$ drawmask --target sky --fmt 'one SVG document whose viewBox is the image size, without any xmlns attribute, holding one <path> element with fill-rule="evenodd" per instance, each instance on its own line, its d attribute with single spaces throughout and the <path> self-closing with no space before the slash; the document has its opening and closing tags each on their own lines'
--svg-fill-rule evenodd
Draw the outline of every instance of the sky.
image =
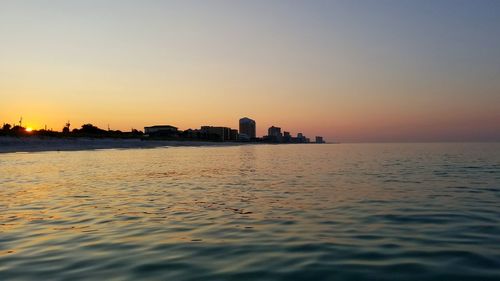
<svg viewBox="0 0 500 281">
<path fill-rule="evenodd" d="M 0 0 L 0 122 L 15 123 L 23 116 L 23 125 L 35 128 L 49 127 L 60 131 L 68 119 L 74 128 L 89 123 L 105 128 L 125 130 L 158 124 L 169 124 L 184 129 L 210 125 L 238 127 L 238 119 L 245 116 L 256 120 L 258 136 L 266 134 L 268 126 L 275 125 L 294 134 L 301 132 L 308 136 L 322 135 L 329 141 L 353 142 L 444 141 L 500 141 L 500 0 L 376 0 L 282 1 L 278 0 L 178 1 L 39 0 L 35 1 Z"/>
</svg>

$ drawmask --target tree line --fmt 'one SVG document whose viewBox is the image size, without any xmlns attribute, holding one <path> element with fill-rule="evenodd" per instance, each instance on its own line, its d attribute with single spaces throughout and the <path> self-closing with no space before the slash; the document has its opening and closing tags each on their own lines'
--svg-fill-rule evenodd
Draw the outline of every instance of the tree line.
<svg viewBox="0 0 500 281">
<path fill-rule="evenodd" d="M 106 137 L 117 138 L 140 138 L 144 135 L 142 131 L 134 129 L 130 131 L 126 132 L 119 130 L 105 130 L 91 124 L 90 123 L 84 124 L 79 128 L 70 129 L 70 124 L 68 121 L 61 131 L 56 131 L 44 129 L 27 131 L 27 128 L 20 125 L 13 125 L 6 123 L 4 123 L 0 130 L 0 135 L 4 136 L 25 137 L 34 136 L 65 137 L 83 137 L 102 138 Z"/>
</svg>

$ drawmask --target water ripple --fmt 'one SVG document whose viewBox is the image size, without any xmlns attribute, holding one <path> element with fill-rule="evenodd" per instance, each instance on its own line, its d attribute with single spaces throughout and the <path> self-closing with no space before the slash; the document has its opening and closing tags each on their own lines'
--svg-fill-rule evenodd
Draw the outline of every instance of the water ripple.
<svg viewBox="0 0 500 281">
<path fill-rule="evenodd" d="M 135 280 L 139 279 L 168 280 L 500 280 L 500 144 L 376 144 L 370 145 L 292 145 L 126 150 L 112 150 L 19 154 L 3 154 L 0 163 L 0 280 Z"/>
</svg>

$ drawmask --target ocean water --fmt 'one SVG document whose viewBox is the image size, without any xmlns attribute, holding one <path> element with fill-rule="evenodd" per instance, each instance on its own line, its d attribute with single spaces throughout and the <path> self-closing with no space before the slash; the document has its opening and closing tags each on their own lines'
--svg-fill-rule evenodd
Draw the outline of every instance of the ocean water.
<svg viewBox="0 0 500 281">
<path fill-rule="evenodd" d="M 358 280 L 500 280 L 500 144 L 455 144 L 252 145 L 221 147 L 193 147 L 0 154 L 0 280 Z"/>
</svg>

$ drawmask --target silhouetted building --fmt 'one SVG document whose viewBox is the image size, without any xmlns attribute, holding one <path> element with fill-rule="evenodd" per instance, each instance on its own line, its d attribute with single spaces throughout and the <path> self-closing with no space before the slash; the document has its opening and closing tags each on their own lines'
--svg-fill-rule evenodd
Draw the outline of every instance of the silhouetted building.
<svg viewBox="0 0 500 281">
<path fill-rule="evenodd" d="M 204 126 L 202 126 L 200 130 L 201 135 L 202 133 L 203 138 L 210 140 L 223 141 L 225 140 L 225 132 L 224 127 Z"/>
<path fill-rule="evenodd" d="M 290 132 L 284 131 L 283 134 L 283 142 L 286 143 L 290 143 L 292 139 L 292 138 L 290 134 Z"/>
<path fill-rule="evenodd" d="M 200 130 L 201 137 L 209 140 L 224 141 L 234 141 L 238 140 L 238 132 L 237 130 L 226 127 L 214 126 L 202 126 Z"/>
<path fill-rule="evenodd" d="M 190 128 L 186 130 L 184 130 L 181 134 L 181 136 L 186 139 L 200 139 L 200 130 L 196 129 L 192 129 Z"/>
<path fill-rule="evenodd" d="M 256 138 L 256 122 L 250 118 L 244 117 L 239 120 L 239 127 L 240 137 L 243 139 L 247 138 L 248 139 L 252 139 Z"/>
<path fill-rule="evenodd" d="M 231 133 L 231 129 L 227 127 L 223 127 L 224 133 L 224 135 L 223 140 L 226 141 L 230 141 L 231 139 L 230 140 Z"/>
<path fill-rule="evenodd" d="M 309 141 L 309 139 L 305 137 L 302 133 L 298 133 L 297 136 L 297 137 L 291 139 L 291 142 L 294 143 L 308 143 Z"/>
<path fill-rule="evenodd" d="M 325 143 L 325 141 L 324 141 L 322 136 L 316 136 L 315 138 L 315 142 L 318 143 Z"/>
<path fill-rule="evenodd" d="M 282 136 L 281 129 L 281 128 L 273 126 L 268 129 L 268 136 L 275 137 L 280 137 Z"/>
<path fill-rule="evenodd" d="M 173 126 L 167 125 L 156 125 L 154 126 L 144 127 L 145 131 L 146 135 L 147 134 L 164 131 L 175 132 L 177 132 L 178 128 Z"/>
<path fill-rule="evenodd" d="M 282 137 L 281 128 L 273 126 L 269 128 L 268 129 L 268 134 L 266 138 L 267 141 L 276 142 L 280 142 L 282 141 Z"/>
<path fill-rule="evenodd" d="M 233 141 L 237 141 L 239 139 L 238 136 L 238 130 L 234 129 L 231 129 L 230 132 L 230 140 Z"/>
<path fill-rule="evenodd" d="M 153 136 L 170 137 L 177 136 L 179 132 L 177 127 L 172 126 L 168 125 L 154 125 L 156 126 L 144 127 L 144 131 L 146 135 Z"/>
<path fill-rule="evenodd" d="M 298 133 L 297 135 L 297 139 L 296 137 L 298 143 L 303 143 L 305 142 L 305 138 L 302 133 Z"/>
</svg>

